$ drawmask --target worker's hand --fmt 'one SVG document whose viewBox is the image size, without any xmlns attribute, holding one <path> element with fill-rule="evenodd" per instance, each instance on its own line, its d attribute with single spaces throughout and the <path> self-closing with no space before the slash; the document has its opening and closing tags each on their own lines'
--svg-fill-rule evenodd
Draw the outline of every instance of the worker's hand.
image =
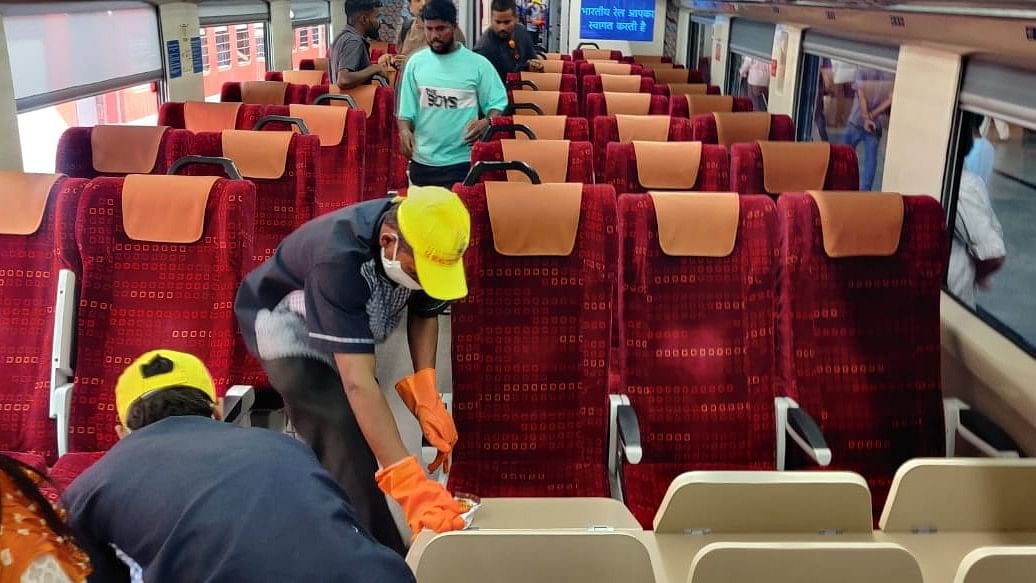
<svg viewBox="0 0 1036 583">
<path fill-rule="evenodd" d="M 466 144 L 470 144 L 474 143 L 490 125 L 490 121 L 487 117 L 486 118 L 474 120 L 466 126 L 463 137 Z"/>
<path fill-rule="evenodd" d="M 392 66 L 392 61 L 393 55 L 387 54 L 383 54 L 377 59 L 377 64 L 383 68 L 388 68 L 386 67 Z"/>
<path fill-rule="evenodd" d="M 375 477 L 380 489 L 399 503 L 403 510 L 414 537 L 426 528 L 440 533 L 464 528 L 464 521 L 460 516 L 464 511 L 462 506 L 437 482 L 431 480 L 423 473 L 415 457 L 410 456 L 376 473 Z"/>
<path fill-rule="evenodd" d="M 406 55 L 397 54 L 392 56 L 392 63 L 391 61 L 392 66 L 396 68 L 397 70 L 402 68 L 405 64 L 408 58 Z"/>
<path fill-rule="evenodd" d="M 402 155 L 407 159 L 412 159 L 415 147 L 415 137 L 413 131 L 409 130 L 405 130 L 400 132 L 400 150 Z"/>
<path fill-rule="evenodd" d="M 544 66 L 543 61 L 536 59 L 528 61 L 528 70 L 531 72 L 543 72 Z"/>
<path fill-rule="evenodd" d="M 396 385 L 396 389 L 402 400 L 419 421 L 424 437 L 440 452 L 428 469 L 432 473 L 442 465 L 444 473 L 449 472 L 449 456 L 459 438 L 453 421 L 442 402 L 436 386 L 435 368 L 427 368 L 403 379 Z"/>
<path fill-rule="evenodd" d="M 874 133 L 877 128 L 877 124 L 875 120 L 868 116 L 864 119 L 864 130 L 869 133 Z"/>
</svg>

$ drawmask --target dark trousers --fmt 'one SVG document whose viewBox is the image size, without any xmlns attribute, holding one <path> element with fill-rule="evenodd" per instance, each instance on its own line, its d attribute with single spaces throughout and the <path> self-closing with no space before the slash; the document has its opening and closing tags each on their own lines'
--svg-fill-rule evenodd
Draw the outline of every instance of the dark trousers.
<svg viewBox="0 0 1036 583">
<path fill-rule="evenodd" d="M 415 186 L 440 186 L 451 190 L 455 183 L 463 183 L 470 169 L 470 163 L 464 163 L 447 166 L 427 166 L 411 160 L 409 167 L 410 181 Z"/>
<path fill-rule="evenodd" d="M 383 494 L 377 485 L 374 476 L 378 468 L 377 462 L 361 431 L 349 404 L 338 372 L 323 362 L 306 358 L 284 358 L 261 361 L 272 385 L 283 398 L 288 416 L 297 433 L 314 451 L 321 464 L 342 487 L 353 507 L 358 520 L 379 542 L 403 555 L 405 551 L 402 539 Z"/>
</svg>

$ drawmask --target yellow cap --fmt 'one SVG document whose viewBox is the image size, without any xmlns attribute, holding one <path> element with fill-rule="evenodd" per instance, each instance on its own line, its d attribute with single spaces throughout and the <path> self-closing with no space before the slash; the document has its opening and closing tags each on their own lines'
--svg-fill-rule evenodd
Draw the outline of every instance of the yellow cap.
<svg viewBox="0 0 1036 583">
<path fill-rule="evenodd" d="M 413 250 L 419 283 L 430 297 L 441 300 L 454 300 L 467 296 L 467 288 L 462 258 L 469 244 L 470 232 L 470 215 L 457 195 L 443 187 L 411 187 L 398 210 L 399 227 L 403 237 Z"/>
<path fill-rule="evenodd" d="M 169 350 L 160 349 L 147 352 L 139 357 L 125 369 L 118 379 L 115 390 L 117 412 L 121 423 L 125 425 L 130 406 L 144 396 L 163 389 L 179 387 L 189 387 L 201 390 L 215 402 L 216 396 L 213 381 L 205 365 L 196 357 L 186 353 Z"/>
</svg>

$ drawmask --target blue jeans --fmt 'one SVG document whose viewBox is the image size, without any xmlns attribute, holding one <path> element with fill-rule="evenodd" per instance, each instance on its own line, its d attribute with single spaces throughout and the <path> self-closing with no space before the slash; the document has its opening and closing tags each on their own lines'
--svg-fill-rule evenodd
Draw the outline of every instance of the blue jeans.
<svg viewBox="0 0 1036 583">
<path fill-rule="evenodd" d="M 875 133 L 865 131 L 862 127 L 849 123 L 844 136 L 845 144 L 849 145 L 855 149 L 862 142 L 864 147 L 863 154 L 860 160 L 861 164 L 860 191 L 871 191 L 876 172 L 878 154 L 880 139 Z"/>
</svg>

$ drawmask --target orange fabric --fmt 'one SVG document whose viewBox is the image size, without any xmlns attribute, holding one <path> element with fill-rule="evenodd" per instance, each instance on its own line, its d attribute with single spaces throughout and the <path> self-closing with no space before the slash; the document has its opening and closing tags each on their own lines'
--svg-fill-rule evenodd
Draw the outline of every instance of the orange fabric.
<svg viewBox="0 0 1036 583">
<path fill-rule="evenodd" d="M 222 154 L 233 161 L 244 178 L 269 179 L 280 179 L 286 170 L 287 157 L 293 132 L 229 130 L 222 133 Z"/>
<path fill-rule="evenodd" d="M 605 92 L 604 95 L 608 115 L 648 115 L 650 110 L 652 94 L 642 93 L 619 93 Z"/>
<path fill-rule="evenodd" d="M 415 457 L 411 456 L 376 472 L 375 477 L 380 489 L 399 503 L 403 511 L 414 538 L 425 529 L 441 532 L 464 529 L 464 521 L 460 515 L 464 513 L 464 508 L 437 482 L 431 480 L 424 474 Z"/>
<path fill-rule="evenodd" d="M 512 118 L 514 124 L 523 125 L 532 130 L 537 139 L 550 140 L 560 140 L 565 138 L 565 132 L 567 121 L 567 116 L 514 115 Z M 529 139 L 524 133 L 515 132 L 516 139 L 523 140 Z"/>
<path fill-rule="evenodd" d="M 781 142 L 759 141 L 759 145 L 763 162 L 764 186 L 767 192 L 775 194 L 786 192 L 797 192 L 823 189 L 828 171 L 831 148 L 828 142 Z"/>
<path fill-rule="evenodd" d="M 69 540 L 58 537 L 47 525 L 31 501 L 24 496 L 11 478 L 5 472 L 0 472 L 0 490 L 3 494 L 0 537 L 0 583 L 21 583 L 21 576 L 37 557 L 46 554 L 53 556 L 71 580 L 77 582 L 84 581 L 91 570 L 88 556 Z M 25 472 L 38 486 L 41 481 L 38 475 Z"/>
<path fill-rule="evenodd" d="M 690 190 L 696 184 L 701 160 L 702 142 L 685 142 L 633 141 L 638 173 L 638 181 L 643 188 L 650 189 L 675 190 Z"/>
<path fill-rule="evenodd" d="M 540 107 L 544 115 L 557 115 L 558 105 L 560 98 L 560 92 L 554 91 L 544 91 L 516 90 L 512 92 L 513 103 L 533 103 Z"/>
<path fill-rule="evenodd" d="M 350 95 L 357 102 L 357 107 L 365 112 L 368 118 L 372 117 L 373 113 L 373 107 L 378 86 L 373 83 L 369 85 L 361 85 L 345 90 L 341 90 L 335 85 L 330 86 L 330 93 Z M 332 101 L 331 105 L 345 106 L 344 102 Z"/>
<path fill-rule="evenodd" d="M 331 108 L 324 106 L 291 104 L 289 108 L 289 116 L 303 119 L 311 134 L 319 136 L 321 147 L 331 147 L 338 146 L 343 140 L 347 125 L 348 111 L 340 108 Z"/>
<path fill-rule="evenodd" d="M 729 147 L 733 144 L 768 140 L 771 120 L 770 114 L 763 112 L 737 112 L 735 113 L 714 113 L 719 144 Z"/>
<path fill-rule="evenodd" d="M 168 128 L 164 127 L 143 126 L 99 125 L 94 127 L 91 133 L 92 164 L 95 171 L 103 173 L 124 174 L 149 174 L 156 164 L 163 135 Z"/>
<path fill-rule="evenodd" d="M 733 97 L 729 96 L 711 95 L 689 95 L 685 96 L 688 102 L 689 114 L 690 116 L 720 112 L 729 112 L 733 111 Z"/>
<path fill-rule="evenodd" d="M 632 66 L 628 64 L 609 62 L 599 62 L 594 64 L 594 72 L 599 75 L 603 74 L 620 75 L 631 75 Z"/>
<path fill-rule="evenodd" d="M 268 81 L 247 81 L 241 83 L 241 88 L 242 102 L 252 104 L 277 105 L 283 105 L 285 101 L 285 96 L 288 84 L 284 82 Z"/>
<path fill-rule="evenodd" d="M 654 70 L 656 83 L 664 84 L 667 83 L 687 83 L 689 78 L 688 70 L 684 69 L 660 68 L 656 67 Z"/>
<path fill-rule="evenodd" d="M 433 446 L 440 452 L 436 459 L 429 467 L 429 471 L 434 472 L 441 464 L 445 473 L 449 472 L 449 455 L 459 438 L 452 418 L 446 409 L 436 386 L 435 368 L 427 368 L 401 380 L 395 387 L 397 392 L 410 411 L 418 419 L 424 435 Z"/>
<path fill-rule="evenodd" d="M 539 175 L 543 183 L 554 183 L 565 182 L 567 177 L 570 142 L 566 140 L 549 140 L 540 139 L 533 141 L 501 140 L 501 146 L 504 161 L 522 161 L 532 167 Z M 521 171 L 507 171 L 507 180 L 513 182 L 530 182 L 529 178 Z"/>
<path fill-rule="evenodd" d="M 141 241 L 188 244 L 198 241 L 204 232 L 205 214 L 208 198 L 212 187 L 219 178 L 210 176 L 128 175 L 124 182 L 122 197 L 123 227 L 128 238 Z"/>
<path fill-rule="evenodd" d="M 559 59 L 553 60 L 538 60 L 537 62 L 542 65 L 544 73 L 555 73 L 560 74 L 564 72 L 564 66 L 565 62 Z"/>
<path fill-rule="evenodd" d="M 561 73 L 555 73 L 545 72 L 541 73 L 529 72 L 522 72 L 521 77 L 523 81 L 530 81 L 534 83 L 538 90 L 547 91 L 560 91 L 562 78 Z"/>
<path fill-rule="evenodd" d="M 284 82 L 292 84 L 307 85 L 312 86 L 324 84 L 324 76 L 327 70 L 292 70 L 282 72 L 282 77 Z"/>
<path fill-rule="evenodd" d="M 671 256 L 722 257 L 730 255 L 734 251 L 739 222 L 740 205 L 737 193 L 727 193 L 649 192 L 655 206 L 659 245 L 665 254 Z"/>
<path fill-rule="evenodd" d="M 329 58 L 316 58 L 313 59 L 315 70 L 326 71 L 329 69 Z"/>
<path fill-rule="evenodd" d="M 583 57 L 586 61 L 603 60 L 611 60 L 612 52 L 610 49 L 582 49 Z"/>
<path fill-rule="evenodd" d="M 516 182 L 491 182 L 485 184 L 487 206 L 495 249 L 499 254 L 507 256 L 568 256 L 573 252 L 578 232 L 582 198 L 582 183 L 560 183 L 535 185 Z"/>
<path fill-rule="evenodd" d="M 600 77 L 604 92 L 635 93 L 640 93 L 642 76 L 636 75 L 615 75 L 601 74 Z"/>
<path fill-rule="evenodd" d="M 185 102 L 184 109 L 185 129 L 195 132 L 217 132 L 236 128 L 238 113 L 242 104 L 233 102 L 221 103 L 195 102 Z"/>
<path fill-rule="evenodd" d="M 42 223 L 51 190 L 61 176 L 57 174 L 32 174 L 9 171 L 0 171 L 0 183 L 4 187 L 0 191 L 0 208 L 5 209 L 0 215 L 0 234 L 11 235 L 30 235 L 35 233 Z"/>
<path fill-rule="evenodd" d="M 900 241 L 904 215 L 903 195 L 895 193 L 809 191 L 817 204 L 825 253 L 832 258 L 867 256 L 890 256 L 896 253 Z"/>
<path fill-rule="evenodd" d="M 638 64 L 663 64 L 663 57 L 659 55 L 634 55 L 633 58 L 634 62 Z"/>
<path fill-rule="evenodd" d="M 552 60 L 561 61 L 562 57 L 561 53 L 546 53 L 546 56 L 547 60 Z"/>
<path fill-rule="evenodd" d="M 670 95 L 672 96 L 687 95 L 707 95 L 708 85 L 703 83 L 669 83 Z"/>
<path fill-rule="evenodd" d="M 626 143 L 637 141 L 649 141 L 664 142 L 668 140 L 671 118 L 666 115 L 615 115 L 620 143 Z"/>
</svg>

